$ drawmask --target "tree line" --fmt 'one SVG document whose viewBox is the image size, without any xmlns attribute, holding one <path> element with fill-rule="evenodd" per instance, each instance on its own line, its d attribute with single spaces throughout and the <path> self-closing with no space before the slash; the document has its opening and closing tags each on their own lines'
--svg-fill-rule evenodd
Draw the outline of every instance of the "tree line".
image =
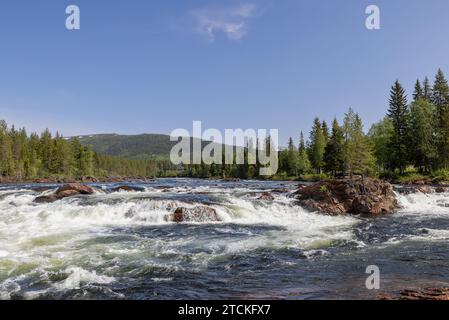
<svg viewBox="0 0 449 320">
<path fill-rule="evenodd" d="M 326 122 L 315 118 L 310 134 L 309 141 L 305 144 L 303 135 L 301 131 L 299 146 L 295 146 L 291 137 L 287 149 L 280 152 L 280 173 L 289 176 L 296 176 L 313 173 L 324 173 L 334 176 L 361 174 L 391 176 L 396 174 L 403 175 L 408 167 L 412 167 L 420 173 L 428 175 L 434 174 L 438 170 L 444 170 L 449 168 L 449 85 L 441 68 L 437 73 L 432 85 L 427 77 L 422 81 L 417 79 L 410 104 L 405 90 L 398 79 L 391 87 L 388 111 L 383 119 L 373 125 L 367 134 L 364 133 L 362 120 L 359 115 L 351 109 L 346 113 L 342 125 L 334 118 L 330 132 Z"/>
<path fill-rule="evenodd" d="M 410 104 L 404 88 L 398 80 L 391 87 L 388 111 L 384 119 L 374 124 L 366 134 L 360 115 L 350 108 L 344 116 L 341 124 L 335 117 L 330 127 L 325 121 L 315 118 L 307 142 L 302 131 L 297 144 L 290 137 L 287 149 L 278 151 L 279 165 L 278 175 L 282 177 L 299 177 L 312 174 L 333 176 L 372 175 L 392 176 L 404 174 L 408 168 L 412 167 L 420 173 L 430 175 L 436 171 L 449 169 L 449 85 L 442 70 L 438 70 L 433 83 L 426 77 L 423 81 L 417 79 Z M 5 121 L 0 121 L 0 176 L 20 179 L 53 176 L 75 177 L 84 176 L 179 176 L 207 178 L 212 177 L 232 177 L 248 179 L 260 178 L 259 170 L 262 166 L 259 161 L 248 161 L 250 141 L 244 151 L 245 164 L 207 164 L 173 166 L 169 160 L 141 159 L 131 159 L 97 154 L 88 146 L 82 145 L 78 139 L 66 139 L 58 133 L 54 137 L 47 129 L 40 135 L 33 133 L 29 136 L 24 129 L 17 130 L 13 127 L 9 128 Z M 264 150 L 272 150 L 269 137 L 264 142 Z M 260 146 L 257 140 L 256 149 Z"/>
<path fill-rule="evenodd" d="M 85 176 L 107 177 L 114 176 L 140 176 L 149 177 L 166 175 L 169 171 L 174 169 L 170 162 L 165 160 L 140 159 L 136 160 L 97 154 L 88 146 L 82 145 L 77 138 L 66 139 L 57 132 L 54 137 L 48 129 L 41 134 L 33 133 L 28 135 L 24 128 L 16 129 L 13 125 L 10 129 L 6 122 L 1 119 L 0 124 L 0 177 L 6 177 L 21 180 L 46 177 L 68 177 L 75 178 Z"/>
</svg>

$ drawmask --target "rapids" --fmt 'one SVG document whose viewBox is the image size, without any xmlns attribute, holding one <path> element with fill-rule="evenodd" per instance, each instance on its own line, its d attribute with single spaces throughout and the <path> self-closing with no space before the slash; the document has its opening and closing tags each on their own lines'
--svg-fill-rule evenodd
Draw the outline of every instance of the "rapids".
<svg viewBox="0 0 449 320">
<path fill-rule="evenodd" d="M 318 299 L 375 298 L 379 292 L 365 289 L 366 266 L 377 265 L 381 271 L 381 292 L 391 292 L 398 289 L 416 286 L 448 285 L 449 251 L 449 194 L 422 194 L 398 195 L 402 208 L 397 214 L 377 218 L 330 216 L 308 212 L 295 204 L 290 192 L 274 193 L 275 201 L 260 201 L 255 194 L 281 188 L 293 191 L 296 184 L 291 182 L 265 182 L 255 181 L 227 182 L 187 179 L 160 179 L 136 186 L 143 188 L 143 192 L 110 192 L 118 185 L 98 184 L 99 191 L 90 196 L 78 196 L 47 204 L 32 203 L 35 197 L 51 192 L 56 186 L 47 191 L 38 191 L 35 185 L 0 185 L 0 299 L 220 299 L 245 298 Z M 164 216 L 178 207 L 192 207 L 206 205 L 215 208 L 222 222 L 177 223 L 166 222 Z"/>
</svg>

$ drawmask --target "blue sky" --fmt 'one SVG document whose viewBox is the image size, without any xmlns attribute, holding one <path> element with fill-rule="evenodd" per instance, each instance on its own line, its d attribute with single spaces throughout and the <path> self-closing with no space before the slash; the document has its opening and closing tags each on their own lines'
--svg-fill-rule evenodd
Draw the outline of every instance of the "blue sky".
<svg viewBox="0 0 449 320">
<path fill-rule="evenodd" d="M 350 105 L 363 116 L 366 129 L 386 113 L 389 88 L 398 77 L 410 92 L 417 77 L 433 77 L 439 67 L 449 74 L 449 0 L 264 0 L 260 1 L 166 0 L 113 0 L 39 0 L 2 0 L 0 6 L 0 118 L 37 132 L 47 127 L 67 135 L 102 133 L 169 133 L 177 127 L 191 130 L 192 120 L 201 120 L 205 128 L 279 128 L 282 145 L 291 135 L 297 140 L 300 130 L 308 131 L 315 116 L 331 121 L 335 115 L 340 119 Z M 70 4 L 79 5 L 81 12 L 81 30 L 69 31 L 65 29 L 65 8 Z M 379 5 L 381 12 L 381 30 L 371 31 L 365 28 L 365 8 L 370 4 Z"/>
</svg>

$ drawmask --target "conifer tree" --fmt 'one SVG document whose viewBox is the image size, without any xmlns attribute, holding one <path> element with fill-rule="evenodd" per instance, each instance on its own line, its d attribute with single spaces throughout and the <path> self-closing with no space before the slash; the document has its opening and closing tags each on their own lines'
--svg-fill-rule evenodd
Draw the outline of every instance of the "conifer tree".
<svg viewBox="0 0 449 320">
<path fill-rule="evenodd" d="M 395 169 L 399 169 L 400 173 L 403 173 L 407 165 L 408 125 L 409 117 L 409 113 L 405 91 L 399 81 L 396 81 L 391 89 L 390 96 L 390 106 L 388 110 L 388 115 L 392 122 L 394 130 L 390 145 L 392 164 Z"/>
<path fill-rule="evenodd" d="M 424 98 L 424 94 L 423 89 L 419 80 L 419 78 L 416 82 L 413 97 L 414 101 L 419 101 L 417 100 L 422 99 Z"/>
<path fill-rule="evenodd" d="M 300 137 L 300 143 L 298 151 L 298 166 L 297 164 L 298 170 L 298 174 L 306 174 L 310 172 L 311 166 L 310 162 L 305 143 L 304 138 L 303 132 L 301 130 Z"/>
<path fill-rule="evenodd" d="M 432 89 L 428 77 L 425 77 L 423 84 L 423 98 L 429 101 L 429 103 L 432 99 Z"/>
<path fill-rule="evenodd" d="M 432 102 L 435 106 L 436 124 L 436 136 L 437 146 L 439 153 L 439 163 L 440 167 L 447 168 L 449 165 L 449 88 L 448 83 L 441 69 L 439 69 L 435 79 L 435 82 L 432 91 Z"/>
<path fill-rule="evenodd" d="M 335 118 L 332 124 L 332 133 L 330 138 L 326 146 L 325 150 L 324 159 L 325 165 L 324 167 L 326 171 L 331 173 L 333 176 L 337 176 L 338 173 L 344 172 L 344 136 L 343 129 L 339 125 L 337 119 Z"/>
<path fill-rule="evenodd" d="M 312 167 L 317 173 L 321 173 L 324 164 L 323 160 L 325 148 L 325 137 L 323 133 L 322 125 L 319 119 L 315 117 L 312 129 L 310 133 L 309 146 L 309 157 Z"/>
</svg>

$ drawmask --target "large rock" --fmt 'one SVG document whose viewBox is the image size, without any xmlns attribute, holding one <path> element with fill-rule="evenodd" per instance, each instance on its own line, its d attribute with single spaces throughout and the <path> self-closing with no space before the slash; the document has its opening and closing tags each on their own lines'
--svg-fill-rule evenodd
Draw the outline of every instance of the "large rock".
<svg viewBox="0 0 449 320">
<path fill-rule="evenodd" d="M 169 214 L 165 219 L 167 221 L 180 223 L 181 222 L 214 222 L 221 221 L 217 214 L 216 210 L 210 207 L 204 206 L 197 206 L 199 207 L 190 208 L 180 207 L 175 210 L 173 214 Z"/>
<path fill-rule="evenodd" d="M 76 183 L 67 184 L 57 189 L 55 193 L 49 195 L 37 197 L 34 201 L 36 203 L 50 203 L 68 197 L 79 195 L 90 195 L 94 193 L 94 191 L 91 187 L 84 185 Z"/>
<path fill-rule="evenodd" d="M 301 186 L 297 193 L 298 204 L 308 210 L 335 215 L 348 214 L 370 214 L 375 215 L 392 213 L 399 207 L 391 184 L 383 181 L 365 178 L 366 179 L 353 179 L 331 180 L 324 181 L 308 186 Z"/>
<path fill-rule="evenodd" d="M 432 300 L 449 301 L 449 288 L 427 288 L 423 289 L 410 289 L 401 291 L 398 296 L 389 296 L 391 295 L 384 296 L 380 296 L 381 300 Z"/>
<path fill-rule="evenodd" d="M 70 191 L 68 190 L 75 191 L 79 194 L 89 195 L 94 193 L 94 189 L 88 186 L 76 183 L 70 183 L 72 184 L 68 184 L 64 185 L 57 190 L 55 194 L 59 194 L 65 191 Z"/>
</svg>

